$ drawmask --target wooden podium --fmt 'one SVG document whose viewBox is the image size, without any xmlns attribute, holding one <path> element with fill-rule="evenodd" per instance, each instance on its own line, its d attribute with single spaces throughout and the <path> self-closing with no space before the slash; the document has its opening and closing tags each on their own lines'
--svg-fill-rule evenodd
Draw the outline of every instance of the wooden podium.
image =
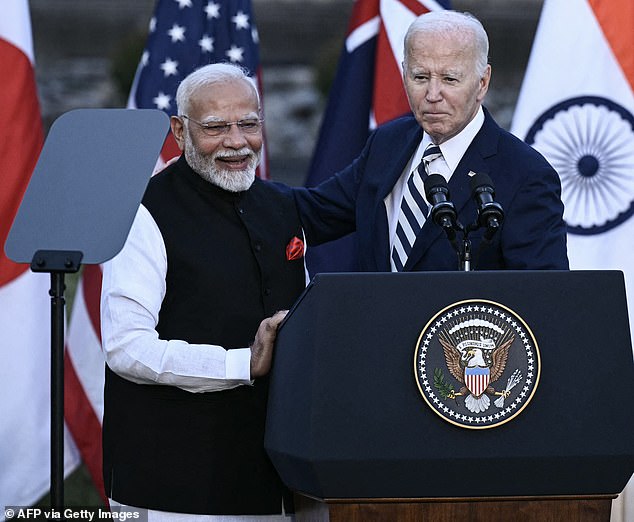
<svg viewBox="0 0 634 522">
<path fill-rule="evenodd" d="M 295 495 L 297 522 L 485 522 L 610 522 L 612 496 L 588 497 L 522 497 L 508 498 L 422 499 L 346 499 L 322 500 L 299 494 Z"/>
<path fill-rule="evenodd" d="M 295 493 L 297 521 L 448 521 L 609 521 L 612 500 L 622 491 L 634 470 L 634 426 L 631 401 L 634 396 L 634 367 L 623 275 L 618 271 L 518 272 L 484 272 L 369 274 L 318 274 L 300 298 L 280 329 L 271 379 L 265 446 L 284 483 Z M 444 420 L 425 400 L 417 382 L 415 355 L 421 333 L 441 311 L 472 299 L 496 303 L 518 314 L 535 340 L 540 354 L 541 375 L 529 403 L 505 423 L 484 429 L 469 429 Z"/>
</svg>

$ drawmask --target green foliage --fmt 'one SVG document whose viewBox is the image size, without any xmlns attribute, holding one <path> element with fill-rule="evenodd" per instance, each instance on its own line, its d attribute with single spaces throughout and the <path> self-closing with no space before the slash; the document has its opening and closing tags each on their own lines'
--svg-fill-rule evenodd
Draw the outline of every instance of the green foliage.
<svg viewBox="0 0 634 522">
<path fill-rule="evenodd" d="M 91 478 L 86 467 L 82 463 L 78 468 L 67 477 L 64 482 L 64 506 L 104 507 L 104 502 L 94 486 Z M 35 504 L 35 507 L 50 507 L 51 503 L 50 494 L 47 494 Z"/>
<path fill-rule="evenodd" d="M 434 386 L 438 391 L 439 395 L 445 399 L 450 396 L 454 394 L 454 389 L 453 385 L 446 382 L 444 374 L 441 369 L 435 367 L 434 372 Z"/>
</svg>

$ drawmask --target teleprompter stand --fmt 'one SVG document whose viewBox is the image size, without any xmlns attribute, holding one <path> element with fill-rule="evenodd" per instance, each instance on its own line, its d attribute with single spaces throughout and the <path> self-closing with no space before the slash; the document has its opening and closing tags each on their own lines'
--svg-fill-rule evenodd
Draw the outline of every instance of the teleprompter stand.
<svg viewBox="0 0 634 522">
<path fill-rule="evenodd" d="M 623 274 L 617 271 L 458 271 L 448 272 L 335 274 L 318 274 L 288 314 L 278 334 L 271 376 L 265 447 L 285 484 L 297 494 L 297 521 L 363 522 L 390 521 L 552 521 L 609 522 L 612 499 L 622 491 L 634 470 L 634 439 L 623 435 L 634 432 L 631 399 L 634 394 L 634 369 Z M 423 331 L 430 331 L 452 306 L 467 306 L 474 300 L 497 304 L 517 314 L 533 335 L 541 355 L 540 378 L 531 400 L 519 414 L 501 425 L 485 429 L 468 429 L 442 419 L 425 401 L 419 388 L 416 352 Z M 429 369 L 450 375 L 440 357 Z"/>
<path fill-rule="evenodd" d="M 64 478 L 64 331 L 65 299 L 64 294 L 65 288 L 64 279 L 66 273 L 73 273 L 79 270 L 83 253 L 75 251 L 38 250 L 34 255 L 31 264 L 32 272 L 49 272 L 51 283 L 49 294 L 51 298 L 51 400 L 50 404 L 51 412 L 50 440 L 51 452 L 51 504 L 53 508 L 62 509 L 64 504 L 63 482 Z"/>
<path fill-rule="evenodd" d="M 169 119 L 164 112 L 156 110 L 83 109 L 65 113 L 53 123 L 5 245 L 6 256 L 18 263 L 30 263 L 31 271 L 51 273 L 51 321 L 51 506 L 59 510 L 64 507 L 63 477 L 64 473 L 64 346 L 65 274 L 79 271 L 81 264 L 99 264 L 115 256 L 122 248 L 169 129 Z"/>
</svg>

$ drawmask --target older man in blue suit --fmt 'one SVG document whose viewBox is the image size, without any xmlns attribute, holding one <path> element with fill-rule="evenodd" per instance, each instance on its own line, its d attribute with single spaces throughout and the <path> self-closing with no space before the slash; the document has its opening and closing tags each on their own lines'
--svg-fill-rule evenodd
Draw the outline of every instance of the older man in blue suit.
<svg viewBox="0 0 634 522">
<path fill-rule="evenodd" d="M 320 244 L 356 231 L 359 268 L 364 271 L 456 270 L 459 266 L 455 251 L 440 227 L 426 216 L 431 206 L 417 194 L 423 192 L 423 178 L 432 173 L 441 174 L 446 180 L 459 222 L 467 224 L 475 220 L 477 212 L 469 181 L 475 173 L 489 175 L 495 187 L 495 199 L 504 209 L 504 222 L 490 241 L 483 241 L 483 229 L 470 233 L 475 269 L 567 269 L 566 233 L 559 175 L 538 152 L 497 125 L 482 103 L 489 86 L 492 68 L 488 63 L 488 37 L 481 23 L 471 15 L 452 11 L 433 11 L 417 18 L 406 33 L 403 78 L 413 116 L 398 119 L 377 129 L 370 137 L 359 157 L 348 167 L 313 189 L 295 189 L 295 196 L 309 244 Z"/>
</svg>

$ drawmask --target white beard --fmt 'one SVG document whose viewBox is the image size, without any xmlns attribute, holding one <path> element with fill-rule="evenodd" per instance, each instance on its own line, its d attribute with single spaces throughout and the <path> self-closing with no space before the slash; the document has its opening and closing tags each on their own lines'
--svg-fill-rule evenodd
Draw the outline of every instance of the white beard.
<svg viewBox="0 0 634 522">
<path fill-rule="evenodd" d="M 235 151 L 227 151 L 217 152 L 209 156 L 200 154 L 192 142 L 189 133 L 185 132 L 185 157 L 190 167 L 204 179 L 209 182 L 229 192 L 241 192 L 249 189 L 255 179 L 255 171 L 260 159 L 260 152 L 256 153 L 251 149 L 245 148 Z M 218 158 L 234 157 L 237 156 L 248 156 L 248 165 L 246 169 L 241 171 L 225 170 L 220 170 L 216 168 L 215 161 Z"/>
</svg>

